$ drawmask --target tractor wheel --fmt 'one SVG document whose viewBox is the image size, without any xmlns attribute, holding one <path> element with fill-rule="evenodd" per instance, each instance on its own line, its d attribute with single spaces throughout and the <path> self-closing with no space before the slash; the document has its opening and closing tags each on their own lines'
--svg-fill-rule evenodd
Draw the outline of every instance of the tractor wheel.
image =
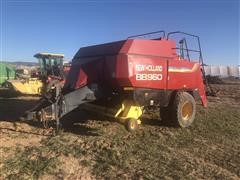
<svg viewBox="0 0 240 180">
<path fill-rule="evenodd" d="M 192 95 L 186 92 L 178 92 L 176 95 L 174 100 L 170 108 L 171 108 L 170 114 L 171 118 L 170 119 L 173 125 L 175 126 L 184 128 L 190 126 L 194 120 L 196 112 L 196 103 Z"/>
<path fill-rule="evenodd" d="M 138 127 L 138 123 L 137 119 L 130 118 L 132 119 L 127 120 L 126 127 L 129 132 L 134 132 Z"/>
</svg>

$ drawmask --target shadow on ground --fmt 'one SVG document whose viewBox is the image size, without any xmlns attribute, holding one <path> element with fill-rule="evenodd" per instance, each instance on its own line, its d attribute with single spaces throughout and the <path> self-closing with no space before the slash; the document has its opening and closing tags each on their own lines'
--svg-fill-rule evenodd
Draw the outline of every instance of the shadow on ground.
<svg viewBox="0 0 240 180">
<path fill-rule="evenodd" d="M 98 117 L 96 117 L 96 115 L 90 113 L 79 109 L 78 107 L 77 109 L 76 109 L 65 116 L 61 119 L 61 123 L 63 131 L 79 135 L 93 136 L 97 136 L 99 135 L 97 132 L 98 129 L 87 126 L 88 121 L 98 119 Z"/>
<path fill-rule="evenodd" d="M 43 126 L 40 122 L 34 121 L 20 121 L 20 117 L 24 115 L 24 112 L 31 108 L 36 104 L 38 99 L 35 98 L 37 97 L 24 96 L 20 96 L 22 97 L 14 97 L 9 98 L 5 97 L 4 98 L 0 98 L 0 121 L 12 122 L 14 127 L 16 123 L 21 124 L 27 124 L 33 127 L 38 128 L 43 128 Z M 100 120 L 106 120 L 106 118 L 99 119 L 95 114 L 78 109 L 76 109 L 65 116 L 61 119 L 62 129 L 64 132 L 68 132 L 79 135 L 93 136 L 97 136 L 98 135 L 97 130 L 97 128 L 90 128 L 87 124 L 88 121 L 97 119 Z M 13 131 L 15 130 L 10 128 L 7 130 Z M 30 132 L 25 132 L 23 130 L 22 133 L 32 133 Z M 0 129 L 5 129 L 7 128 L 0 127 Z M 34 134 L 38 135 L 38 132 Z M 50 126 L 54 126 L 54 123 L 53 125 Z"/>
<path fill-rule="evenodd" d="M 93 126 L 88 125 L 89 122 L 98 124 L 96 122 L 102 121 L 111 123 L 116 121 L 114 118 L 106 117 L 90 111 L 82 110 L 78 108 L 68 114 L 61 119 L 61 126 L 63 131 L 79 135 L 94 136 L 98 136 L 97 129 L 98 131 L 99 127 Z M 24 112 L 33 107 L 37 102 L 38 98 L 31 96 L 17 96 L 19 97 L 4 98 L 0 98 L 0 121 L 5 121 L 13 123 L 24 123 L 36 128 L 43 128 L 43 126 L 40 122 L 34 121 L 20 121 L 20 117 L 24 115 Z M 149 120 L 149 118 L 143 118 L 142 123 L 147 125 L 154 126 L 167 126 L 161 122 L 158 118 L 150 118 L 154 120 Z M 50 126 L 55 127 L 55 125 L 53 124 Z M 119 124 L 120 126 L 123 124 Z"/>
</svg>

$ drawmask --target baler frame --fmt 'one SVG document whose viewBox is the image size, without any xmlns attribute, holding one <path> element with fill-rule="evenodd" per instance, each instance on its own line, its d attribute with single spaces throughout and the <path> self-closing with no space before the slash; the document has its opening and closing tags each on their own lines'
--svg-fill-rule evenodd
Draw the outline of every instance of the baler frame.
<svg viewBox="0 0 240 180">
<path fill-rule="evenodd" d="M 192 52 L 198 52 L 199 54 L 199 62 L 203 67 L 203 62 L 202 51 L 200 41 L 200 37 L 196 35 L 191 34 L 180 31 L 176 31 L 172 32 L 169 32 L 167 35 L 167 40 L 169 39 L 171 35 L 176 34 L 182 34 L 193 37 L 197 39 L 198 46 L 198 50 L 190 49 L 186 48 L 184 49 L 183 47 L 183 51 L 184 50 Z M 180 48 L 175 48 L 178 49 Z M 186 39 L 185 40 L 186 42 Z"/>
<path fill-rule="evenodd" d="M 138 36 L 138 38 L 142 36 L 151 35 L 160 33 L 164 33 L 163 34 L 162 38 L 165 38 L 166 32 L 163 30 L 158 30 L 160 31 L 156 31 L 147 33 L 141 34 L 130 36 L 126 39 L 130 39 L 137 38 Z M 158 37 L 161 38 L 161 37 L 162 36 Z"/>
<path fill-rule="evenodd" d="M 206 76 L 204 67 L 204 63 L 202 54 L 202 50 L 200 41 L 200 37 L 199 36 L 188 33 L 187 33 L 180 31 L 176 31 L 172 32 L 169 32 L 167 35 L 167 40 L 169 39 L 171 35 L 176 34 L 182 34 L 188 36 L 193 37 L 197 39 L 198 49 L 199 50 L 192 49 L 188 49 L 187 46 L 187 42 L 185 38 L 182 39 L 185 41 L 186 48 L 175 48 L 183 51 L 185 50 L 187 53 L 187 55 L 190 62 L 189 52 L 195 52 L 199 53 L 199 62 L 201 66 L 202 70 L 203 77 L 205 85 L 206 85 L 207 93 L 210 95 L 215 96 L 215 93 L 209 84 L 207 79 Z"/>
</svg>

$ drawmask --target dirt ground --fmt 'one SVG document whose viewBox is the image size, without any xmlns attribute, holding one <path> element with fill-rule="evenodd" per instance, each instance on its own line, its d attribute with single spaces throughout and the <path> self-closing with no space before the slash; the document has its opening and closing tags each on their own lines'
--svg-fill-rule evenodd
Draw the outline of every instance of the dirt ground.
<svg viewBox="0 0 240 180">
<path fill-rule="evenodd" d="M 232 79 L 224 80 L 219 84 L 213 84 L 211 85 L 217 93 L 217 97 L 208 97 L 208 108 L 204 108 L 199 105 L 197 107 L 197 116 L 191 128 L 181 129 L 163 126 L 157 116 L 150 120 L 144 118 L 143 123 L 137 131 L 133 133 L 129 133 L 122 125 L 112 119 L 90 112 L 79 110 L 73 112 L 63 119 L 64 130 L 58 136 L 51 136 L 50 130 L 43 129 L 40 124 L 33 122 L 22 122 L 18 120 L 24 111 L 32 107 L 36 102 L 38 98 L 29 96 L 4 97 L 0 97 L 0 179 L 119 179 L 213 179 L 240 179 L 240 81 Z"/>
</svg>

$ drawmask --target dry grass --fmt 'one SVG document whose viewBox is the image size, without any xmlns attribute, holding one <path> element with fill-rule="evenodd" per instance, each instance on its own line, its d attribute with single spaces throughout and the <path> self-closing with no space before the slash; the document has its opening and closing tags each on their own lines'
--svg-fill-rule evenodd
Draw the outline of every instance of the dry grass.
<svg viewBox="0 0 240 180">
<path fill-rule="evenodd" d="M 181 179 L 240 179 L 240 125 L 239 121 L 240 113 L 239 109 L 240 103 L 237 99 L 240 97 L 240 89 L 239 85 L 235 85 L 217 85 L 214 87 L 221 91 L 217 97 L 209 98 L 209 107 L 205 109 L 198 105 L 197 117 L 192 127 L 185 129 L 179 129 L 161 126 L 159 120 L 145 120 L 145 122 L 136 133 L 128 133 L 123 126 L 105 117 L 97 116 L 82 112 L 74 112 L 64 120 L 67 124 L 64 131 L 59 135 L 54 137 L 42 136 L 42 131 L 39 127 L 27 125 L 23 123 L 17 123 L 17 131 L 13 125 L 15 122 L 0 122 L 1 142 L 0 148 L 1 156 L 0 162 L 1 178 L 5 179 L 43 179 L 127 179 Z M 9 107 L 18 106 L 19 100 L 13 106 L 14 98 Z M 8 105 L 4 101 L 4 108 Z M 3 106 L 0 99 L 0 107 Z M 6 145 L 8 141 L 10 145 Z"/>
</svg>

